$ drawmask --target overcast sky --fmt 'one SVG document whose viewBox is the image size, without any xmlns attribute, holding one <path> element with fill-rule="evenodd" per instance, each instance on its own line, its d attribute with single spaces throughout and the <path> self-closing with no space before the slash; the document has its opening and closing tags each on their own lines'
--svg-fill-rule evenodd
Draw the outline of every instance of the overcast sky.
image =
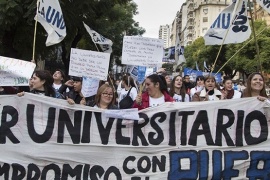
<svg viewBox="0 0 270 180">
<path fill-rule="evenodd" d="M 139 21 L 140 27 L 146 28 L 146 31 L 143 37 L 158 38 L 158 33 L 160 24 L 161 25 L 172 24 L 173 21 L 176 16 L 177 11 L 179 11 L 184 0 L 133 0 L 138 6 L 138 10 L 139 14 L 134 17 L 135 21 Z"/>
</svg>

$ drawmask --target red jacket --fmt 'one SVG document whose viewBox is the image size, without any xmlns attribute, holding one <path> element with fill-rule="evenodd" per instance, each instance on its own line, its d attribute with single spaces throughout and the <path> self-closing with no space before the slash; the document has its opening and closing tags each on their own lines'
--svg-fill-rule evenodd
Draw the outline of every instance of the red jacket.
<svg viewBox="0 0 270 180">
<path fill-rule="evenodd" d="M 138 108 L 138 110 L 144 109 L 149 107 L 149 96 L 148 92 L 146 92 L 142 94 L 142 100 L 141 105 L 137 104 L 136 101 L 134 101 L 133 108 Z M 164 96 L 165 102 L 172 102 L 174 101 L 172 97 L 165 91 L 162 92 Z"/>
</svg>

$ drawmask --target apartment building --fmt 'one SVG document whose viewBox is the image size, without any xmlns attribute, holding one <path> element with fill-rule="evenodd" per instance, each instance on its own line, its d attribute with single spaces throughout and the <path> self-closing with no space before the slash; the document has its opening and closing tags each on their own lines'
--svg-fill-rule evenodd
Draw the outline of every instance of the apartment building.
<svg viewBox="0 0 270 180">
<path fill-rule="evenodd" d="M 177 17 L 181 22 L 181 29 L 177 29 L 180 36 L 180 39 L 181 45 L 185 46 L 190 44 L 198 38 L 204 35 L 212 24 L 220 12 L 230 4 L 232 2 L 229 0 L 187 0 L 181 7 L 180 11 Z M 184 25 L 183 22 L 187 22 Z"/>
<path fill-rule="evenodd" d="M 170 43 L 170 34 L 171 30 L 170 25 L 166 24 L 168 25 L 160 25 L 159 32 L 159 39 L 163 39 L 164 41 L 164 48 L 167 48 L 171 46 Z"/>
</svg>

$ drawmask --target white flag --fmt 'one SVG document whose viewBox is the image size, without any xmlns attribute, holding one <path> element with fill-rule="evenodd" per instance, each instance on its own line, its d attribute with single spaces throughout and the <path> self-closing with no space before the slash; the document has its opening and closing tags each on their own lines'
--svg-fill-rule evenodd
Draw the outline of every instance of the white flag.
<svg viewBox="0 0 270 180">
<path fill-rule="evenodd" d="M 199 71 L 200 71 L 198 65 L 196 60 L 196 70 Z"/>
<path fill-rule="evenodd" d="M 229 6 L 226 8 L 221 12 L 205 35 L 204 34 L 205 45 L 221 45 L 225 37 L 225 40 L 223 44 L 237 43 L 240 43 L 246 40 L 250 37 L 251 31 L 251 29 L 249 25 L 249 21 L 247 15 L 247 1 L 245 0 L 239 0 L 235 2 L 234 2 Z"/>
<path fill-rule="evenodd" d="M 204 60 L 204 66 L 205 70 L 209 71 L 209 67 L 208 69 L 206 62 Z"/>
<path fill-rule="evenodd" d="M 179 56 L 178 60 L 177 65 L 179 65 L 186 62 L 186 60 L 184 56 L 184 46 L 180 46 L 179 49 L 178 53 L 179 51 L 178 58 Z"/>
<path fill-rule="evenodd" d="M 58 0 L 40 0 L 38 4 L 37 15 L 36 13 L 35 20 L 36 20 L 41 23 L 41 24 L 44 28 L 48 34 L 48 35 L 46 42 L 46 46 L 50 46 L 56 44 L 60 42 L 65 38 L 66 34 L 66 28 L 61 8 Z"/>
<path fill-rule="evenodd" d="M 103 51 L 104 52 L 110 53 L 112 52 L 112 48 L 113 42 L 109 39 L 106 38 L 90 28 L 90 27 L 83 22 L 84 26 L 91 37 L 93 42 L 96 44 L 99 44 L 101 48 Z"/>
<path fill-rule="evenodd" d="M 269 13 L 270 13 L 270 1 L 266 0 L 256 0 L 256 1 L 263 9 Z"/>
</svg>

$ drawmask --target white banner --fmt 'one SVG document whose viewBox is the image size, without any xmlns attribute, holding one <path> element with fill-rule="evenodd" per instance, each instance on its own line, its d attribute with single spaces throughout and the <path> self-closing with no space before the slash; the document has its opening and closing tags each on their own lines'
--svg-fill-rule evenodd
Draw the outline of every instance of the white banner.
<svg viewBox="0 0 270 180">
<path fill-rule="evenodd" d="M 162 63 L 163 53 L 163 40 L 161 39 L 148 38 L 133 36 L 125 36 L 123 40 L 122 60 L 122 64 L 132 65 L 152 67 Z"/>
<path fill-rule="evenodd" d="M 58 0 L 39 0 L 38 3 L 39 1 L 37 12 L 35 19 L 37 18 L 37 21 L 40 22 L 48 34 L 48 36 L 46 42 L 46 46 L 50 46 L 56 44 L 60 42 L 65 38 L 66 34 L 66 28 L 61 8 Z"/>
<path fill-rule="evenodd" d="M 206 45 L 221 45 L 224 40 L 224 44 L 237 43 L 241 43 L 248 39 L 250 37 L 251 31 L 247 14 L 247 1 L 245 0 L 240 0 L 235 2 L 234 2 L 229 6 L 222 11 L 209 29 L 204 36 L 205 44 Z"/>
<path fill-rule="evenodd" d="M 100 34 L 93 30 L 87 25 L 83 22 L 84 26 L 91 37 L 93 42 L 96 44 L 99 44 L 101 48 L 103 51 L 104 52 L 110 53 L 112 52 L 112 48 L 113 42 L 109 39 L 106 38 Z"/>
<path fill-rule="evenodd" d="M 25 61 L 11 58 L 0 56 L 0 86 L 29 86 L 29 80 L 31 77 L 35 69 L 36 65 L 37 64 L 27 61 Z"/>
<path fill-rule="evenodd" d="M 135 180 L 167 180 L 208 179 L 269 179 L 270 159 L 269 119 L 263 114 L 269 112 L 269 107 L 264 109 L 265 103 L 259 101 L 255 98 L 246 98 L 231 100 L 200 102 L 176 103 L 166 103 L 158 107 L 145 109 L 139 112 L 140 121 L 106 118 L 104 110 L 80 105 L 70 105 L 64 100 L 26 93 L 23 97 L 0 95 L 0 115 L 1 119 L 0 134 L 0 151 L 1 179 L 52 179 L 89 179 L 120 180 L 124 179 Z"/>
<path fill-rule="evenodd" d="M 79 49 L 71 48 L 70 62 L 69 71 L 69 75 L 82 77 L 83 76 L 91 78 L 96 78 L 102 80 L 107 80 L 108 71 L 110 58 L 110 54 L 108 53 L 99 52 Z"/>
</svg>

